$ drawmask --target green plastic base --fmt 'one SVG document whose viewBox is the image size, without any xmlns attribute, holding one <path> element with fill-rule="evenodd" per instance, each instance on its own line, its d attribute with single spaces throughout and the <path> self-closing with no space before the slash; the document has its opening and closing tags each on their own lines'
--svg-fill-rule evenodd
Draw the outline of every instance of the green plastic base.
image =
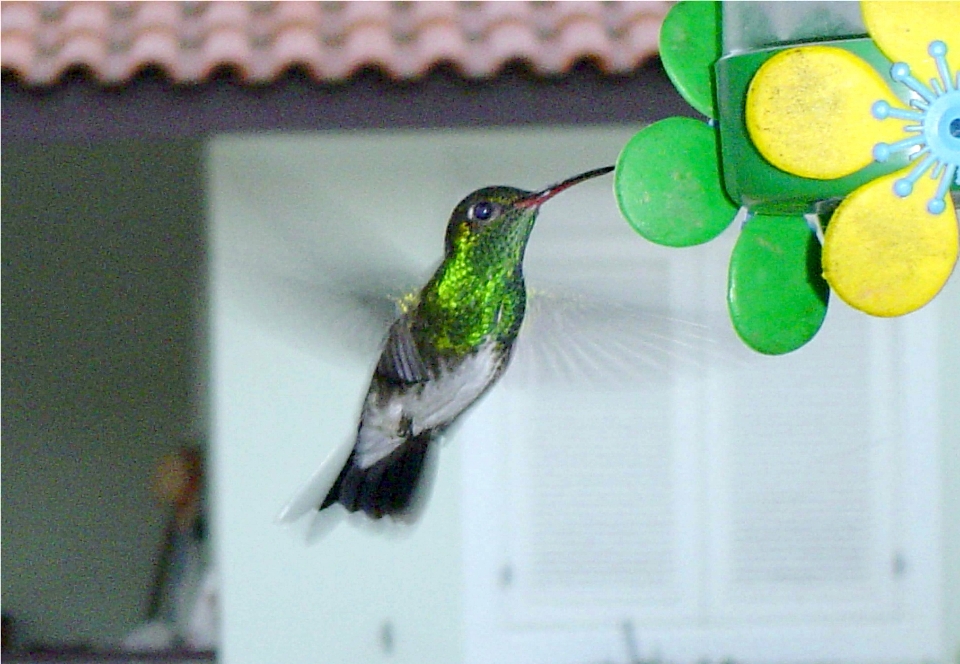
<svg viewBox="0 0 960 664">
<path fill-rule="evenodd" d="M 835 180 L 817 180 L 792 175 L 775 168 L 761 156 L 751 141 L 745 125 L 745 108 L 747 92 L 751 81 L 762 64 L 779 52 L 804 44 L 788 44 L 756 51 L 723 57 L 715 65 L 721 147 L 722 170 L 726 190 L 731 199 L 757 213 L 780 215 L 802 214 L 813 211 L 813 205 L 818 201 L 844 197 L 858 187 L 876 178 L 904 168 L 909 162 L 903 154 L 894 155 L 886 163 L 873 163 L 853 174 Z M 893 92 L 906 103 L 910 93 L 908 87 L 890 80 L 889 73 L 891 63 L 879 50 L 871 39 L 865 37 L 815 43 L 845 49 L 857 55 L 873 67 L 887 82 Z M 865 122 L 875 121 L 870 117 L 864 117 Z"/>
</svg>

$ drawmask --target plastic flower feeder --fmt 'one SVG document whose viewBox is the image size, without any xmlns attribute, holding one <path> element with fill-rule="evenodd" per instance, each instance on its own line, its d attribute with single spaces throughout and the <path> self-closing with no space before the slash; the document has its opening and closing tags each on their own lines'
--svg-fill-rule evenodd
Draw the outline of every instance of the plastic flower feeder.
<svg viewBox="0 0 960 664">
<path fill-rule="evenodd" d="M 893 316 L 911 312 L 932 299 L 948 279 L 958 256 L 957 222 L 949 190 L 960 178 L 960 42 L 951 52 L 948 39 L 960 40 L 960 3 L 863 2 L 860 15 L 843 15 L 846 6 L 816 3 L 729 4 L 681 2 L 670 11 L 661 30 L 661 56 L 667 72 L 682 95 L 711 122 L 672 117 L 643 129 L 626 145 L 618 161 L 615 190 L 622 213 L 641 235 L 661 244 L 684 247 L 710 240 L 725 229 L 740 209 L 745 222 L 730 260 L 727 303 L 735 329 L 747 344 L 763 353 L 785 353 L 800 347 L 815 335 L 825 317 L 830 286 L 847 303 L 872 315 Z M 817 233 L 822 222 L 826 225 L 822 249 Z"/>
</svg>

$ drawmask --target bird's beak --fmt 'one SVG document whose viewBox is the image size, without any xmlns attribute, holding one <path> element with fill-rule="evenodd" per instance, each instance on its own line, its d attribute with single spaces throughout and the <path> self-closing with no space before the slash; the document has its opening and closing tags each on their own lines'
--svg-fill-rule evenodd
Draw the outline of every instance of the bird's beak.
<svg viewBox="0 0 960 664">
<path fill-rule="evenodd" d="M 559 193 L 581 182 L 610 172 L 614 170 L 614 165 L 592 170 L 573 177 L 534 193 L 514 203 L 515 206 L 526 208 L 537 208 L 545 202 Z"/>
</svg>

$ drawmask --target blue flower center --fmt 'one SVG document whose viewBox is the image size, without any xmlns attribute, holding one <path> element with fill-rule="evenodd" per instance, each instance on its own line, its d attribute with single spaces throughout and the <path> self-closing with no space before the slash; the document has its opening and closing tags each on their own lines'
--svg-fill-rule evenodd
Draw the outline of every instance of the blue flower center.
<svg viewBox="0 0 960 664">
<path fill-rule="evenodd" d="M 941 80 L 933 79 L 929 88 L 913 77 L 907 64 L 898 62 L 891 67 L 891 78 L 905 85 L 918 95 L 909 103 L 915 110 L 898 109 L 881 100 L 872 105 L 872 114 L 878 119 L 894 118 L 914 121 L 919 124 L 905 126 L 904 130 L 912 135 L 893 144 L 879 143 L 872 150 L 876 161 L 886 161 L 892 153 L 903 150 L 910 152 L 910 160 L 920 160 L 909 174 L 895 182 L 893 189 L 898 196 L 905 197 L 911 194 L 918 179 L 929 170 L 933 179 L 940 178 L 935 195 L 927 204 L 928 212 L 940 215 L 945 209 L 947 192 L 953 182 L 960 184 L 960 86 L 960 80 L 955 82 L 946 60 L 947 45 L 941 41 L 933 41 L 927 50 L 936 63 Z"/>
<path fill-rule="evenodd" d="M 923 123 L 924 133 L 931 150 L 939 154 L 941 159 L 945 163 L 956 166 L 960 165 L 960 90 L 953 90 L 938 97 L 928 109 Z"/>
</svg>

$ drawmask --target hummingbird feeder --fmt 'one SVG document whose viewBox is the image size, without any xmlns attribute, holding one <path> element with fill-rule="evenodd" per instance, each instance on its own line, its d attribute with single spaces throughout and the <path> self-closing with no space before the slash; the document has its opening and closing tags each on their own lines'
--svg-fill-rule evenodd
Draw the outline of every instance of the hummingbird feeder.
<svg viewBox="0 0 960 664">
<path fill-rule="evenodd" d="M 762 353 L 779 354 L 798 349 L 815 335 L 825 318 L 830 291 L 855 308 L 875 316 L 900 316 L 922 307 L 936 295 L 949 278 L 958 256 L 958 225 L 950 190 L 960 187 L 960 2 L 756 3 L 681 2 L 671 8 L 659 33 L 662 64 L 679 92 L 707 121 L 674 116 L 645 127 L 626 144 L 617 161 L 615 192 L 622 215 L 644 238 L 670 247 L 692 246 L 715 238 L 736 218 L 743 224 L 729 263 L 727 298 L 732 324 L 745 343 Z"/>
</svg>

